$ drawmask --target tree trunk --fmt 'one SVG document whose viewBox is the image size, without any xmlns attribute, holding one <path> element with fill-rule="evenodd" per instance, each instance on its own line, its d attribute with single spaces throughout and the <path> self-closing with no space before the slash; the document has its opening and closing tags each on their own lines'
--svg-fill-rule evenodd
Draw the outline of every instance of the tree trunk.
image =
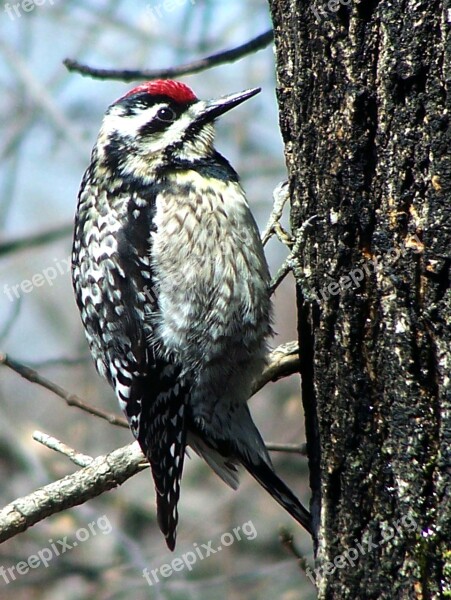
<svg viewBox="0 0 451 600">
<path fill-rule="evenodd" d="M 450 334 L 451 302 L 449 283 L 451 171 L 450 164 L 450 15 L 443 0 L 376 1 L 338 0 L 317 4 L 309 0 L 270 0 L 275 32 L 280 118 L 290 182 L 292 227 L 294 234 L 311 215 L 319 215 L 305 235 L 295 268 L 302 383 L 312 495 L 312 510 L 318 529 L 315 575 L 319 599 L 422 599 L 451 597 L 451 517 Z"/>
</svg>

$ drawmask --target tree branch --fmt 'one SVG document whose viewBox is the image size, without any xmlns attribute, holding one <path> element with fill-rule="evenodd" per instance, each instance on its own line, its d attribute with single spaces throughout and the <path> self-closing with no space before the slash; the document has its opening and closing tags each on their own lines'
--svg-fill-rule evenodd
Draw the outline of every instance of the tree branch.
<svg viewBox="0 0 451 600">
<path fill-rule="evenodd" d="M 295 453 L 300 455 L 307 456 L 306 444 L 282 444 L 278 443 L 266 442 L 265 444 L 267 451 L 280 452 Z"/>
<path fill-rule="evenodd" d="M 51 515 L 80 504 L 120 485 L 136 473 L 148 466 L 144 463 L 145 459 L 136 441 L 109 454 L 100 456 L 93 460 L 91 464 L 73 474 L 67 476 L 39 489 L 28 495 L 12 502 L 0 511 L 0 543 L 24 531 L 36 523 Z"/>
<path fill-rule="evenodd" d="M 113 413 L 108 413 L 89 404 L 84 400 L 78 396 L 69 392 L 60 386 L 41 375 L 37 371 L 10 357 L 6 354 L 0 354 L 0 365 L 3 365 L 11 369 L 30 382 L 42 386 L 55 394 L 66 402 L 68 406 L 74 406 L 88 413 L 103 419 L 114 425 L 126 428 L 128 428 L 128 423 L 125 419 Z M 261 375 L 254 383 L 252 390 L 252 396 L 270 381 L 275 381 L 288 376 L 297 372 L 299 367 L 299 355 L 297 342 L 290 342 L 280 346 L 271 352 L 269 356 L 268 363 Z"/>
<path fill-rule="evenodd" d="M 282 378 L 287 377 L 299 371 L 299 347 L 297 342 L 293 341 L 279 346 L 270 353 L 268 362 L 262 373 L 254 383 L 252 390 L 252 395 L 258 391 L 271 381 L 274 382 Z"/>
<path fill-rule="evenodd" d="M 109 413 L 88 404 L 78 396 L 70 393 L 57 384 L 40 375 L 34 370 L 4 354 L 0 354 L 0 364 L 8 367 L 27 380 L 43 387 L 47 389 L 66 401 L 68 406 L 74 406 L 88 413 L 101 418 L 114 425 L 128 428 L 127 421 L 123 418 L 112 413 Z"/>
<path fill-rule="evenodd" d="M 6 255 L 16 251 L 25 250 L 49 243 L 70 235 L 73 231 L 73 224 L 66 225 L 63 225 L 44 231 L 10 240 L 7 240 L 0 242 L 0 255 Z"/>
<path fill-rule="evenodd" d="M 34 440 L 53 450 L 66 456 L 78 466 L 85 467 L 90 465 L 93 461 L 93 457 L 80 453 L 76 451 L 56 438 L 39 431 L 35 431 L 32 436 Z"/>
<path fill-rule="evenodd" d="M 213 54 L 199 60 L 182 65 L 165 69 L 155 70 L 140 69 L 134 70 L 124 69 L 126 70 L 94 68 L 80 63 L 75 60 L 67 58 L 63 62 L 68 70 L 77 72 L 81 74 L 100 79 L 112 79 L 127 82 L 139 80 L 175 78 L 185 75 L 197 73 L 225 63 L 230 63 L 240 59 L 247 55 L 262 49 L 269 45 L 273 40 L 273 31 L 269 30 L 264 33 L 241 45 L 232 49 Z"/>
<path fill-rule="evenodd" d="M 74 462 L 83 468 L 24 497 L 16 500 L 0 511 L 0 543 L 23 531 L 48 516 L 80 504 L 104 492 L 120 485 L 137 472 L 146 467 L 145 460 L 137 442 L 95 459 L 79 453 L 53 437 L 36 431 L 33 437 L 42 444 L 67 456 Z M 42 386 L 65 400 L 68 405 L 77 407 L 89 413 L 107 420 L 112 424 L 128 426 L 125 420 L 88 405 L 77 396 L 71 394 L 56 384 L 41 376 L 35 371 L 3 354 L 0 358 L 0 363 L 10 368 L 29 381 Z M 297 342 L 292 342 L 280 346 L 270 353 L 268 364 L 253 386 L 253 394 L 270 381 L 274 381 L 298 371 L 299 354 Z M 303 446 L 268 444 L 268 449 L 278 451 L 303 452 Z"/>
</svg>

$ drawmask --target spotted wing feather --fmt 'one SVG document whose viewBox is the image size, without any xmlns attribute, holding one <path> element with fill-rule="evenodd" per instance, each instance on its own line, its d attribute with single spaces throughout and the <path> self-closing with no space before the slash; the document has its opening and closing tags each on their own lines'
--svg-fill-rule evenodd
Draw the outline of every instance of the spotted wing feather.
<svg viewBox="0 0 451 600">
<path fill-rule="evenodd" d="M 156 191 L 150 186 L 130 189 L 124 184 L 110 197 L 96 187 L 92 170 L 88 169 L 81 187 L 73 255 L 73 277 L 76 296 L 90 347 L 99 373 L 107 378 L 114 390 L 132 431 L 150 463 L 157 493 L 158 521 L 170 548 L 174 549 L 177 520 L 177 507 L 186 441 L 185 410 L 187 391 L 178 381 L 180 370 L 168 355 L 164 355 L 155 333 L 154 317 L 158 312 L 158 291 L 155 286 L 152 265 L 152 238 Z M 97 211 L 93 210 L 93 198 L 97 203 Z M 108 210 L 111 205 L 115 206 L 115 213 Z M 106 200 L 105 207 L 101 203 L 102 199 Z"/>
</svg>

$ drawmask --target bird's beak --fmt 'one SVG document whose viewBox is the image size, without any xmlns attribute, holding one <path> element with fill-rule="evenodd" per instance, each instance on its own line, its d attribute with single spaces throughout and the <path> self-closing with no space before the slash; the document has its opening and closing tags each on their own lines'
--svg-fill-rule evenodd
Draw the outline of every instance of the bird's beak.
<svg viewBox="0 0 451 600">
<path fill-rule="evenodd" d="M 198 113 L 196 121 L 201 122 L 210 122 L 226 112 L 237 106 L 246 100 L 254 96 L 260 92 L 262 88 L 256 88 L 224 96 L 217 99 L 204 101 L 200 100 L 194 105 Z"/>
</svg>

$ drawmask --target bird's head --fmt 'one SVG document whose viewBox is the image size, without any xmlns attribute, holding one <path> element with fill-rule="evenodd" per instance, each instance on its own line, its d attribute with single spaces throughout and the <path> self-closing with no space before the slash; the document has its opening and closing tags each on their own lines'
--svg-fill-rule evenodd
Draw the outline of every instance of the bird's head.
<svg viewBox="0 0 451 600">
<path fill-rule="evenodd" d="M 132 89 L 112 104 L 106 112 L 99 136 L 98 147 L 102 148 L 103 158 L 116 163 L 115 167 L 124 170 L 145 160 L 159 164 L 169 163 L 175 159 L 187 161 L 193 161 L 210 156 L 213 152 L 214 128 L 213 124 L 216 118 L 258 93 L 260 88 L 252 89 L 224 96 L 214 100 L 200 100 L 189 87 L 180 82 L 169 80 L 157 80 L 144 83 Z"/>
</svg>

